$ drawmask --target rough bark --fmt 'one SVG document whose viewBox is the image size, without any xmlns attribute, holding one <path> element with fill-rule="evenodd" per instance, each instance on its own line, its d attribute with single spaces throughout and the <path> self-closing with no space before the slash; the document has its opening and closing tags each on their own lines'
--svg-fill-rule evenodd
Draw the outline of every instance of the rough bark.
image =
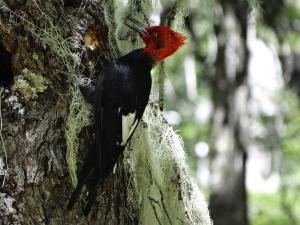
<svg viewBox="0 0 300 225">
<path fill-rule="evenodd" d="M 212 219 L 216 225 L 248 225 L 245 182 L 245 176 L 247 153 L 247 106 L 248 92 L 247 81 L 248 53 L 246 41 L 247 41 L 247 21 L 248 9 L 246 1 L 219 1 L 218 22 L 215 28 L 218 39 L 218 54 L 216 62 L 216 71 L 213 82 L 213 91 L 214 113 L 212 118 L 211 143 L 212 150 L 210 156 L 211 178 L 211 186 L 210 207 Z"/>
<path fill-rule="evenodd" d="M 1 12 L 0 41 L 2 48 L 0 49 L 1 53 L 5 52 L 11 55 L 10 62 L 14 77 L 14 85 L 9 87 L 6 86 L 1 96 L 1 108 L 3 144 L 0 148 L 1 181 L 0 194 L 0 224 L 94 224 L 137 224 L 136 208 L 127 205 L 126 188 L 129 184 L 121 162 L 117 165 L 116 171 L 100 188 L 96 205 L 88 218 L 83 217 L 81 211 L 82 202 L 78 203 L 73 211 L 67 212 L 65 208 L 72 190 L 66 159 L 65 127 L 71 99 L 70 90 L 70 81 L 67 68 L 63 59 L 38 37 L 40 29 L 48 29 L 47 15 L 55 25 L 60 28 L 61 34 L 65 40 L 74 38 L 74 23 L 80 23 L 82 30 L 75 30 L 83 36 L 87 29 L 92 27 L 101 39 L 101 50 L 93 52 L 86 51 L 80 61 L 84 64 L 97 56 L 101 66 L 109 56 L 107 33 L 107 29 L 100 1 L 47 1 L 0 1 Z M 88 145 L 91 128 L 86 128 L 81 133 L 80 152 L 84 153 Z M 47 80 L 40 92 L 31 79 L 25 73 L 32 73 Z M 81 69 L 88 74 L 93 74 L 86 68 Z"/>
</svg>

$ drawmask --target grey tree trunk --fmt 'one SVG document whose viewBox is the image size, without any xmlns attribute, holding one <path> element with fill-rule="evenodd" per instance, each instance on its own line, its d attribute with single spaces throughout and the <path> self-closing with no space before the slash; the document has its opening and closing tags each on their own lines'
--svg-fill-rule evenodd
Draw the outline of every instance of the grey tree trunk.
<svg viewBox="0 0 300 225">
<path fill-rule="evenodd" d="M 127 201 L 126 186 L 130 185 L 121 160 L 115 172 L 100 188 L 96 205 L 88 218 L 83 217 L 81 211 L 82 202 L 76 205 L 75 209 L 69 213 L 66 209 L 66 204 L 73 189 L 70 181 L 69 170 L 66 159 L 66 148 L 65 131 L 70 110 L 70 103 L 74 97 L 71 89 L 76 88 L 71 82 L 75 82 L 71 71 L 94 75 L 87 65 L 94 63 L 95 59 L 101 61 L 100 65 L 112 56 L 108 48 L 108 30 L 100 1 L 18 1 L 8 1 L 0 1 L 0 43 L 3 47 L 1 51 L 12 58 L 9 60 L 14 76 L 14 83 L 11 87 L 1 88 L 1 120 L 0 175 L 0 224 L 90 224 L 138 224 L 137 218 L 138 210 Z M 83 68 L 74 69 L 77 65 L 68 51 L 68 46 L 75 53 L 80 52 L 83 40 L 75 36 L 79 34 L 83 36 L 88 28 L 94 31 L 100 39 L 101 51 L 87 51 L 77 59 Z M 80 134 L 79 152 L 85 153 L 92 138 L 90 127 L 86 127 Z M 1 73 L 1 80 L 7 78 L 10 73 Z M 83 155 L 78 157 L 83 160 Z M 93 72 L 99 71 L 100 67 Z"/>
<path fill-rule="evenodd" d="M 218 20 L 216 27 L 216 32 L 218 40 L 218 54 L 216 64 L 216 71 L 213 83 L 213 91 L 214 113 L 212 119 L 211 142 L 212 151 L 210 156 L 211 182 L 211 186 L 210 207 L 212 219 L 216 225 L 244 225 L 248 224 L 245 182 L 245 176 L 247 153 L 247 107 L 248 91 L 247 81 L 248 51 L 246 43 L 247 39 L 247 23 L 248 7 L 246 1 L 219 1 Z"/>
</svg>

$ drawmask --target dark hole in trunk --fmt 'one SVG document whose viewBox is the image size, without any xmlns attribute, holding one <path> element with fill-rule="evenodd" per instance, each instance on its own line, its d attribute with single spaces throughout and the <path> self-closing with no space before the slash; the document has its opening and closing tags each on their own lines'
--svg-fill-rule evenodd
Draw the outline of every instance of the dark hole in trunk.
<svg viewBox="0 0 300 225">
<path fill-rule="evenodd" d="M 79 7 L 82 1 L 83 0 L 64 0 L 64 6 L 67 7 L 72 7 L 76 8 Z"/>
<path fill-rule="evenodd" d="M 11 55 L 4 47 L 0 42 L 0 86 L 2 86 L 9 87 L 13 82 L 13 74 L 11 64 Z"/>
</svg>

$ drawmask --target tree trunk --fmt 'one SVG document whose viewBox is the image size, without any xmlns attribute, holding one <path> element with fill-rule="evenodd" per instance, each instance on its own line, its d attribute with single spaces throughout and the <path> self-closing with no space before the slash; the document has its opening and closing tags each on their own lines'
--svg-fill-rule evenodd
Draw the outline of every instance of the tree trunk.
<svg viewBox="0 0 300 225">
<path fill-rule="evenodd" d="M 115 8 L 112 1 L 95 0 L 91 1 L 47 0 L 43 1 L 33 0 L 0 0 L 0 74 L 1 91 L 0 186 L 0 225 L 13 224 L 123 224 L 201 224 L 206 225 L 211 224 L 205 202 L 188 174 L 180 140 L 163 119 L 157 106 L 148 107 L 145 122 L 137 130 L 137 135 L 124 155 L 124 159 L 120 159 L 113 172 L 99 188 L 97 199 L 88 218 L 82 216 L 83 196 L 72 211 L 66 212 L 66 204 L 76 183 L 77 163 L 79 169 L 87 150 L 93 141 L 94 137 L 88 106 L 84 102 L 76 86 L 89 78 L 93 80 L 105 63 L 118 55 L 115 37 L 116 25 L 113 20 Z M 152 154 L 153 146 L 158 143 Z"/>
<path fill-rule="evenodd" d="M 217 17 L 219 22 L 216 26 L 216 32 L 218 39 L 218 54 L 216 64 L 216 71 L 213 83 L 213 91 L 214 113 L 212 118 L 211 145 L 212 150 L 210 156 L 211 178 L 211 188 L 210 205 L 211 215 L 215 225 L 248 225 L 245 180 L 245 176 L 247 153 L 247 103 L 248 97 L 247 76 L 248 59 L 247 40 L 247 15 L 248 9 L 246 1 L 219 1 L 219 9 Z"/>
<path fill-rule="evenodd" d="M 85 66 L 97 55 L 102 62 L 110 56 L 103 54 L 109 52 L 105 19 L 98 0 L 91 3 L 85 3 L 78 1 L 65 1 L 63 5 L 60 1 L 44 1 L 37 3 L 33 1 L 7 1 L 1 3 L 1 20 L 0 41 L 3 46 L 2 50 L 12 57 L 10 61 L 14 77 L 14 84 L 2 92 L 1 98 L 2 134 L 3 140 L 1 148 L 1 175 L 0 224 L 86 224 L 86 222 L 104 224 L 137 224 L 137 210 L 128 204 L 124 187 L 128 183 L 123 165 L 119 163 L 115 174 L 108 179 L 100 189 L 101 194 L 98 199 L 98 203 L 88 218 L 81 217 L 81 204 L 77 204 L 75 209 L 70 213 L 66 212 L 65 207 L 72 190 L 66 160 L 66 148 L 65 133 L 66 125 L 70 111 L 70 103 L 74 97 L 74 91 L 70 88 L 77 88 L 71 83 L 76 81 L 72 78 L 79 69 L 75 69 L 82 61 L 88 61 L 82 65 L 83 73 L 92 74 Z M 83 36 L 88 28 L 96 32 L 101 38 L 102 51 L 85 51 L 77 64 L 69 51 L 80 51 L 81 41 L 76 35 Z M 91 128 L 87 127 L 81 132 L 80 151 L 84 152 L 90 139 Z M 95 72 L 100 69 L 96 67 Z"/>
</svg>

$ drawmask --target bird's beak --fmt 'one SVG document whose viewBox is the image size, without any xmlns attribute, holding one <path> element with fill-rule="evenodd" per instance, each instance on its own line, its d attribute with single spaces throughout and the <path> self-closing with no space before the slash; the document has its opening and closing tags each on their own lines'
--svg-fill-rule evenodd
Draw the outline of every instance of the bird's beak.
<svg viewBox="0 0 300 225">
<path fill-rule="evenodd" d="M 144 25 L 140 22 L 136 20 L 129 17 L 128 16 L 125 20 L 125 25 L 126 25 L 133 30 L 137 32 L 141 35 L 148 35 L 148 33 L 146 29 L 146 26 Z"/>
</svg>

